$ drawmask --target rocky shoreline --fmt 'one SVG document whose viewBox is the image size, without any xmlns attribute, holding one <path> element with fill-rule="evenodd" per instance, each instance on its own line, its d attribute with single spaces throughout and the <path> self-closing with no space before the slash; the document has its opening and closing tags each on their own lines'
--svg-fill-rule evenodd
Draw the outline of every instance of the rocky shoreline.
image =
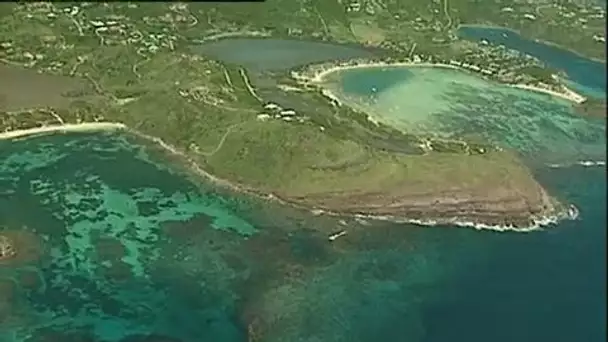
<svg viewBox="0 0 608 342">
<path fill-rule="evenodd" d="M 412 195 L 389 195 L 377 193 L 363 193 L 359 194 L 345 193 L 322 194 L 291 199 L 304 205 L 317 208 L 320 212 L 344 215 L 345 214 L 399 222 L 407 222 L 425 225 L 433 225 L 446 224 L 496 230 L 517 230 L 524 231 L 537 229 L 542 226 L 556 222 L 563 219 L 575 218 L 578 214 L 575 208 L 563 205 L 549 195 L 539 186 L 536 190 L 537 196 L 524 196 L 516 191 L 506 189 L 490 192 L 485 195 L 462 191 L 458 191 Z"/>
<path fill-rule="evenodd" d="M 190 171 L 210 181 L 217 186 L 282 204 L 318 213 L 339 216 L 362 216 L 373 219 L 407 222 L 424 225 L 450 224 L 460 226 L 499 230 L 511 230 L 528 231 L 563 219 L 574 218 L 569 212 L 569 207 L 560 203 L 552 197 L 537 183 L 527 189 L 525 194 L 514 188 L 507 186 L 486 189 L 482 188 L 466 191 L 443 191 L 439 193 L 430 193 L 408 194 L 409 189 L 405 187 L 396 192 L 386 193 L 359 192 L 323 193 L 301 196 L 273 191 L 269 189 L 259 189 L 218 177 L 210 173 L 186 154 L 158 138 L 149 136 L 129 128 L 129 132 L 159 145 L 173 156 L 185 161 Z"/>
<path fill-rule="evenodd" d="M 427 225 L 444 224 L 479 227 L 493 229 L 529 230 L 545 222 L 550 223 L 570 217 L 568 207 L 561 204 L 553 198 L 537 183 L 531 183 L 527 188 L 496 184 L 491 187 L 483 186 L 461 189 L 443 190 L 436 192 L 421 192 L 413 188 L 412 184 L 405 184 L 397 189 L 389 189 L 385 191 L 368 191 L 364 190 L 336 192 L 325 192 L 303 195 L 283 193 L 269 189 L 260 189 L 223 179 L 207 171 L 185 153 L 156 137 L 149 136 L 118 123 L 95 123 L 88 126 L 86 124 L 46 127 L 42 133 L 35 129 L 17 134 L 5 133 L 4 140 L 43 133 L 116 129 L 123 130 L 158 145 L 188 165 L 189 170 L 223 188 L 315 212 L 320 212 L 331 215 L 364 216 L 369 218 L 421 224 Z"/>
</svg>

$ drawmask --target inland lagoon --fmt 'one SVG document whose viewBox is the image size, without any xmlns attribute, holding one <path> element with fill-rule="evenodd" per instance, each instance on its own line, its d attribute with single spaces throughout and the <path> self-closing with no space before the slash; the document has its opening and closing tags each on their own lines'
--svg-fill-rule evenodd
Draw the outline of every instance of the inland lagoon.
<svg viewBox="0 0 608 342">
<path fill-rule="evenodd" d="M 317 63 L 333 60 L 347 60 L 355 58 L 375 57 L 381 54 L 381 50 L 352 45 L 288 39 L 268 38 L 227 38 L 198 45 L 192 48 L 194 52 L 228 63 L 240 65 L 252 71 L 270 71 L 287 70 L 302 65 Z"/>
</svg>

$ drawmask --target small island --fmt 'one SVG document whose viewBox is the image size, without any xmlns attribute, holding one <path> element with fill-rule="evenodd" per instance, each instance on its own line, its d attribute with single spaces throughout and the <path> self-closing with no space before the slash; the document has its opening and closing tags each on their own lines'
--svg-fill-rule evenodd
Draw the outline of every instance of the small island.
<svg viewBox="0 0 608 342">
<path fill-rule="evenodd" d="M 26 230 L 12 229 L 3 229 L 0 228 L 0 267 L 6 266 L 18 268 L 22 266 L 37 263 L 41 258 L 45 252 L 44 245 L 40 238 L 31 232 Z"/>
<path fill-rule="evenodd" d="M 0 262 L 13 258 L 16 254 L 15 247 L 13 241 L 6 236 L 2 235 L 0 235 Z"/>
</svg>

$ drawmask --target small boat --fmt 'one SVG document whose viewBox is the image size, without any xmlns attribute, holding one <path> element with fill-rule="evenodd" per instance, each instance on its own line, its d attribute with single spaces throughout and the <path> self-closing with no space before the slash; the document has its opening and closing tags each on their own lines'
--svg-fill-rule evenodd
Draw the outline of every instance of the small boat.
<svg viewBox="0 0 608 342">
<path fill-rule="evenodd" d="M 346 235 L 347 232 L 345 231 L 341 231 L 330 235 L 328 239 L 331 241 L 333 241 L 342 236 Z"/>
</svg>

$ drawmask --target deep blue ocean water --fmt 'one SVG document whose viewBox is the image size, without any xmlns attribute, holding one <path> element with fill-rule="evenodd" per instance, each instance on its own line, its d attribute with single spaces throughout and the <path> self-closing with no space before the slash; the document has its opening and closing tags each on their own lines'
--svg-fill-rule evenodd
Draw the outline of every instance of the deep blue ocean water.
<svg viewBox="0 0 608 342">
<path fill-rule="evenodd" d="M 496 234 L 481 232 L 476 237 L 487 244 L 485 252 L 476 262 L 474 267 L 464 267 L 458 274 L 442 284 L 441 291 L 445 296 L 436 303 L 425 306 L 423 316 L 427 325 L 427 334 L 422 341 L 565 341 L 603 341 L 606 337 L 606 172 L 604 167 L 587 168 L 580 166 L 549 170 L 538 170 L 541 182 L 579 207 L 582 213 L 580 220 L 566 222 L 542 232 L 527 234 Z"/>
<path fill-rule="evenodd" d="M 439 112 L 443 128 L 462 134 L 472 129 L 501 145 L 518 150 L 535 172 L 539 181 L 553 193 L 581 210 L 581 218 L 575 221 L 566 221 L 542 231 L 525 234 L 484 231 L 460 231 L 451 227 L 422 229 L 407 227 L 418 239 L 415 244 L 424 244 L 428 254 L 429 246 L 443 241 L 437 256 L 441 275 L 424 285 L 426 292 L 415 299 L 418 316 L 410 322 L 419 324 L 417 335 L 402 329 L 405 325 L 396 324 L 382 331 L 394 341 L 598 341 L 606 338 L 606 170 L 604 165 L 586 167 L 574 163 L 588 158 L 605 161 L 605 121 L 580 117 L 564 102 L 545 96 L 525 96 L 492 86 L 472 83 L 465 79 L 456 87 L 447 87 L 443 95 L 450 98 L 448 106 L 427 106 Z M 416 82 L 417 69 L 398 68 L 389 70 L 371 69 L 344 70 L 340 75 L 340 88 L 337 92 L 361 98 L 383 109 L 395 108 L 391 118 L 401 115 L 407 118 L 419 114 L 408 109 L 407 102 L 415 103 L 417 111 L 424 110 L 414 88 L 407 88 L 407 82 Z M 469 39 L 485 39 L 533 55 L 568 73 L 571 85 L 589 96 L 598 97 L 605 96 L 605 65 L 585 59 L 573 53 L 550 46 L 524 40 L 507 30 L 476 28 L 467 32 Z M 456 81 L 456 75 L 447 71 L 435 71 L 446 75 L 447 83 Z M 562 166 L 551 168 L 547 164 L 557 156 Z M 421 93 L 435 91 L 425 84 Z M 379 103 L 386 97 L 387 104 Z"/>
<path fill-rule="evenodd" d="M 517 33 L 508 29 L 473 26 L 465 26 L 458 29 L 458 35 L 465 39 L 473 41 L 487 40 L 489 42 L 496 45 L 503 45 L 506 47 L 535 57 L 552 67 L 565 72 L 574 88 L 589 97 L 602 98 L 606 98 L 606 64 L 588 59 L 573 52 L 554 46 L 538 42 L 523 38 Z"/>
</svg>

